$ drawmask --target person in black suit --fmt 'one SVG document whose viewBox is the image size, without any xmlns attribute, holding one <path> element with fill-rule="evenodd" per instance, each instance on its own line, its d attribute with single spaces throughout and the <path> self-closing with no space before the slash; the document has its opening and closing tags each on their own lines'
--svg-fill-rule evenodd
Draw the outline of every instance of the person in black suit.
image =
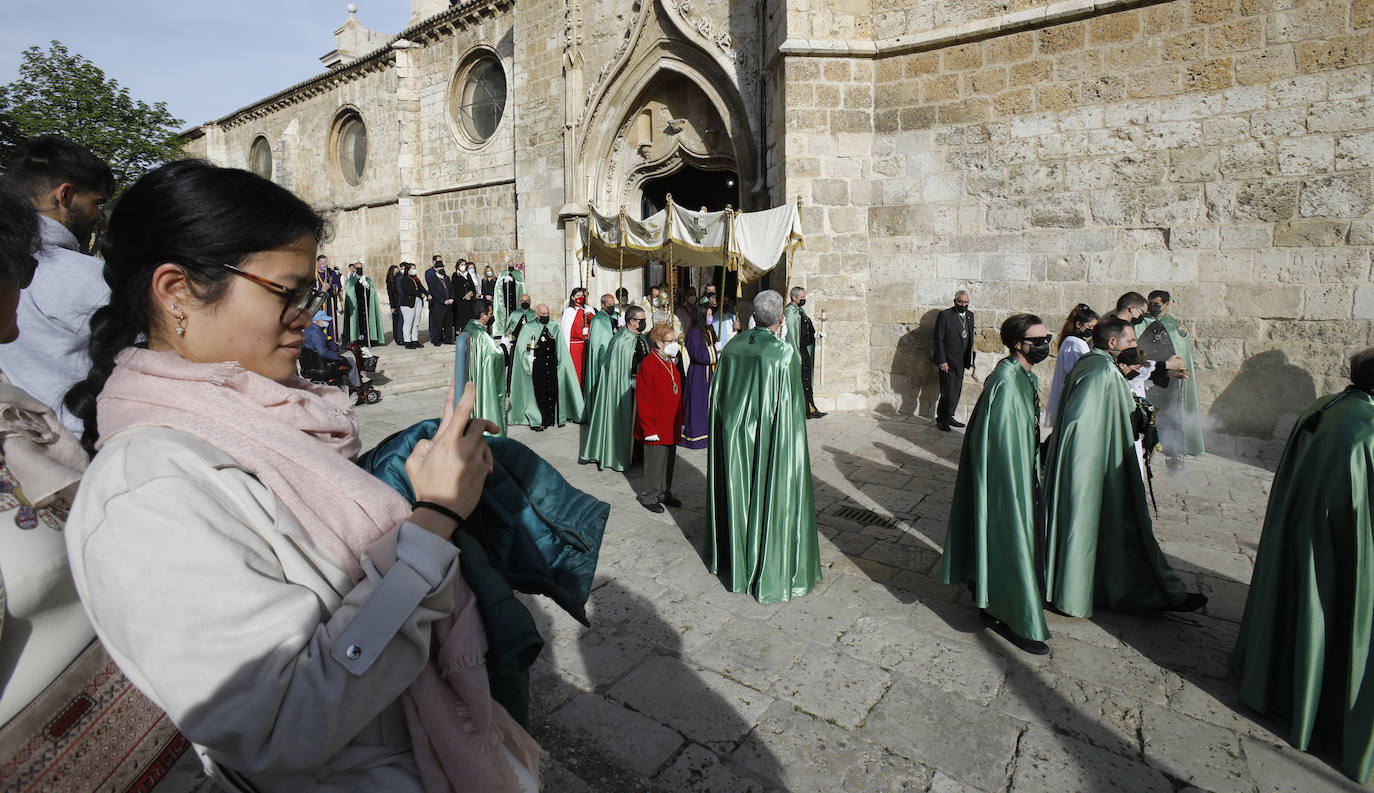
<svg viewBox="0 0 1374 793">
<path fill-rule="evenodd" d="M 425 281 L 431 300 L 429 319 L 429 328 L 431 345 L 438 346 L 446 342 L 450 343 L 454 340 L 450 333 L 452 326 L 452 313 L 454 300 L 451 287 L 451 280 L 444 270 L 444 263 L 441 255 L 435 254 L 432 258 L 432 266 L 425 273 Z"/>
<path fill-rule="evenodd" d="M 959 290 L 954 297 L 954 306 L 939 312 L 936 321 L 933 359 L 939 369 L 940 395 L 937 407 L 937 426 L 944 431 L 950 431 L 951 427 L 965 427 L 963 423 L 955 420 L 954 413 L 960 398 L 965 372 L 973 367 L 974 355 L 973 339 L 975 326 L 973 313 L 968 310 L 970 299 L 967 291 Z"/>
</svg>

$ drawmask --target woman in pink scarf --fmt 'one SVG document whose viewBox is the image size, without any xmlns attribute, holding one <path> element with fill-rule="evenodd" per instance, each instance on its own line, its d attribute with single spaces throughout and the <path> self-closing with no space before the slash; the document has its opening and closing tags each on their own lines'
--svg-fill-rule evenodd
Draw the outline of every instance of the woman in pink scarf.
<svg viewBox="0 0 1374 793">
<path fill-rule="evenodd" d="M 325 296 L 314 290 L 314 259 L 326 226 L 320 217 L 287 190 L 247 172 L 185 160 L 161 167 L 128 190 L 117 205 L 102 246 L 112 303 L 92 317 L 91 375 L 68 395 L 67 406 L 84 419 L 86 448 L 98 451 L 82 482 L 65 535 L 78 590 L 99 636 L 127 676 L 165 710 L 200 751 L 212 776 L 233 791 L 536 791 L 540 748 L 488 693 L 483 626 L 449 536 L 475 507 L 492 461 L 481 432 L 495 427 L 471 416 L 475 394 L 469 387 L 455 409 L 451 393 L 437 435 L 417 446 L 405 466 L 417 498 L 413 505 L 350 462 L 359 450 L 356 421 L 342 392 L 306 382 L 295 374 L 304 328 Z"/>
</svg>

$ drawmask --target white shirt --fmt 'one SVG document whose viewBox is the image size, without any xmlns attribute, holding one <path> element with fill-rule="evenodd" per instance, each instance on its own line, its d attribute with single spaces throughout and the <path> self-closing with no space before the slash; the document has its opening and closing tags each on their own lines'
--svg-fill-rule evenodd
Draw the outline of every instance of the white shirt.
<svg viewBox="0 0 1374 793">
<path fill-rule="evenodd" d="M 1085 340 L 1077 336 L 1067 336 L 1062 339 L 1059 348 L 1048 402 L 1045 407 L 1045 426 L 1053 428 L 1059 400 L 1066 377 L 1080 358 L 1089 352 L 1090 348 Z"/>
</svg>

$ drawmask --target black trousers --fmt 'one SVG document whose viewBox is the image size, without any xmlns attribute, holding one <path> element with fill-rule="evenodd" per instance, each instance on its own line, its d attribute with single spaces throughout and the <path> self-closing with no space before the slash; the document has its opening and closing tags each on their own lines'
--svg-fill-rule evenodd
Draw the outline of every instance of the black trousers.
<svg viewBox="0 0 1374 793">
<path fill-rule="evenodd" d="M 646 444 L 641 445 L 644 451 L 644 476 L 640 491 L 637 496 L 641 504 L 659 503 L 670 493 L 677 450 L 677 445 Z"/>
<path fill-rule="evenodd" d="M 451 327 L 451 307 L 436 300 L 431 302 L 429 312 L 429 330 L 431 343 L 436 343 L 447 340 L 452 340 L 449 334 Z"/>
<path fill-rule="evenodd" d="M 965 371 L 964 367 L 957 367 L 953 364 L 950 364 L 947 372 L 939 372 L 940 393 L 936 415 L 938 421 L 946 422 L 953 418 L 960 398 Z"/>
<path fill-rule="evenodd" d="M 816 411 L 813 392 L 814 356 L 812 350 L 815 348 L 800 347 L 800 370 L 807 411 Z"/>
</svg>

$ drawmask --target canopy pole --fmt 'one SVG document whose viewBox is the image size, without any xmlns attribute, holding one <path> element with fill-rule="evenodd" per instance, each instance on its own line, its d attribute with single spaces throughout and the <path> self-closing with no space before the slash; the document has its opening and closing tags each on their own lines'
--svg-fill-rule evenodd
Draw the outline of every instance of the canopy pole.
<svg viewBox="0 0 1374 793">
<path fill-rule="evenodd" d="M 620 244 L 618 247 L 618 268 L 620 289 L 623 289 L 623 275 L 624 269 L 623 262 L 625 211 L 623 205 L 622 205 L 619 216 L 620 226 Z M 615 298 L 619 299 L 619 289 Z"/>
<path fill-rule="evenodd" d="M 668 255 L 666 265 L 668 272 L 668 282 L 669 298 L 668 302 L 669 324 L 672 325 L 672 320 L 675 315 L 677 277 L 676 268 L 673 262 L 672 229 L 674 203 L 670 192 L 666 196 L 666 204 L 665 223 Z"/>
</svg>

